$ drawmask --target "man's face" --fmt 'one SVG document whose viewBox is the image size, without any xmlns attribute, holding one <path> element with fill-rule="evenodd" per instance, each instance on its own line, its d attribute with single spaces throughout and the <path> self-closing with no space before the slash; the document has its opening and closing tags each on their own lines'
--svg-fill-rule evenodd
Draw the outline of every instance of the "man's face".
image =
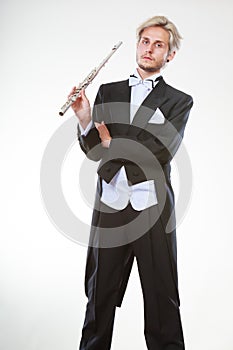
<svg viewBox="0 0 233 350">
<path fill-rule="evenodd" d="M 175 54 L 175 52 L 168 54 L 169 50 L 169 33 L 164 29 L 160 27 L 148 27 L 143 30 L 141 37 L 137 45 L 136 58 L 138 66 L 144 71 L 154 73 L 159 72 L 162 67 L 166 64 L 167 60 L 172 60 Z"/>
</svg>

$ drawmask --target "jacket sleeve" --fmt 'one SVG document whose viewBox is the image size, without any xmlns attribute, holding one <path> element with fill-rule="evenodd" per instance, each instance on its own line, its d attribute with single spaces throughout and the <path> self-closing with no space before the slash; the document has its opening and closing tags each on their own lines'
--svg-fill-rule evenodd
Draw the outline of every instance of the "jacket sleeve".
<svg viewBox="0 0 233 350">
<path fill-rule="evenodd" d="M 98 161 L 103 157 L 106 152 L 106 149 L 102 147 L 101 143 L 101 139 L 99 138 L 99 134 L 96 128 L 95 129 L 94 121 L 98 121 L 100 122 L 105 119 L 104 118 L 104 107 L 102 103 L 102 90 L 103 86 L 101 85 L 97 94 L 94 104 L 92 115 L 93 124 L 91 129 L 90 130 L 87 135 L 82 135 L 80 129 L 79 124 L 77 130 L 77 134 L 80 146 L 83 151 L 87 156 L 90 159 L 94 161 Z M 97 107 L 98 109 L 98 114 L 97 111 Z"/>
</svg>

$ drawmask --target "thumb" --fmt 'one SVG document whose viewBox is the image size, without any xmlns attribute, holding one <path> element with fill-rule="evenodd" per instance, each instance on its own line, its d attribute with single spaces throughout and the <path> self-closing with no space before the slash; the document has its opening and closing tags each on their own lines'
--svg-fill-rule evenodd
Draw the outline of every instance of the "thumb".
<svg viewBox="0 0 233 350">
<path fill-rule="evenodd" d="M 80 92 L 82 98 L 87 99 L 85 92 L 85 89 L 82 89 Z"/>
</svg>

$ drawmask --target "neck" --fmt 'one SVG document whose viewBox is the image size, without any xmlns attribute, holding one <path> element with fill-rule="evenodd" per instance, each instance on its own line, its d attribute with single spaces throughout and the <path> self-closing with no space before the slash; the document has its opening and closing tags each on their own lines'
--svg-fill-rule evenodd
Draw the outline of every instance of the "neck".
<svg viewBox="0 0 233 350">
<path fill-rule="evenodd" d="M 150 77 L 151 76 L 156 75 L 154 74 L 159 74 L 160 72 L 160 70 L 152 72 L 149 72 L 144 70 L 139 67 L 138 66 L 137 70 L 140 76 L 143 80 Z"/>
</svg>

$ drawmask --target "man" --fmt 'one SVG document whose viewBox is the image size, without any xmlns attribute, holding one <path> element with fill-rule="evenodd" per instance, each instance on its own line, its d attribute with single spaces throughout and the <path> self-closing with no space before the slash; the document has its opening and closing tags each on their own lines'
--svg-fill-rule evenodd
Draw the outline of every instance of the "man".
<svg viewBox="0 0 233 350">
<path fill-rule="evenodd" d="M 88 301 L 80 346 L 80 350 L 110 350 L 115 310 L 121 305 L 134 259 L 136 257 L 144 299 L 145 331 L 145 340 L 149 350 L 173 350 L 184 349 L 184 342 L 179 310 L 179 302 L 176 257 L 176 234 L 174 220 L 174 197 L 170 181 L 170 162 L 179 147 L 193 102 L 190 96 L 166 84 L 161 75 L 161 69 L 173 59 L 180 44 L 181 37 L 175 25 L 164 16 L 156 16 L 143 23 L 138 29 L 137 53 L 136 57 L 138 66 L 133 75 L 127 80 L 102 85 L 98 92 L 91 118 L 90 105 L 84 91 L 72 106 L 79 120 L 78 135 L 81 148 L 91 160 L 100 161 L 98 172 L 98 184 L 86 265 L 85 288 Z"/>
</svg>

